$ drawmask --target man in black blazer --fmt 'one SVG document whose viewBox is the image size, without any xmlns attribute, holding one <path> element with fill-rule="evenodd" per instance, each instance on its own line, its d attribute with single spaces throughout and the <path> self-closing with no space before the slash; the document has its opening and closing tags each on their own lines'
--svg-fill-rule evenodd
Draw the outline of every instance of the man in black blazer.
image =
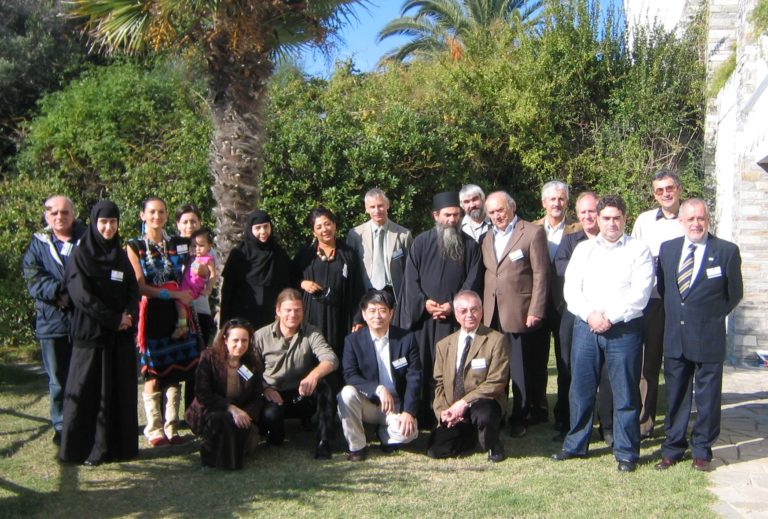
<svg viewBox="0 0 768 519">
<path fill-rule="evenodd" d="M 416 417 L 419 406 L 422 373 L 418 347 L 412 333 L 390 325 L 394 314 L 394 297 L 386 290 L 371 290 L 361 300 L 361 312 L 368 327 L 346 336 L 343 355 L 343 373 L 346 384 L 337 397 L 338 407 L 344 434 L 349 446 L 348 460 L 361 461 L 367 457 L 367 447 L 363 423 L 376 424 L 383 451 L 389 453 L 399 445 L 413 441 L 419 435 Z"/>
<path fill-rule="evenodd" d="M 657 286 L 664 303 L 666 315 L 664 334 L 664 370 L 666 385 L 668 411 L 665 423 L 665 440 L 662 447 L 662 460 L 655 466 L 663 471 L 681 460 L 687 447 L 686 433 L 692 404 L 692 387 L 695 391 L 697 413 L 691 436 L 693 469 L 709 471 L 712 454 L 711 446 L 720 434 L 722 365 L 726 352 L 726 338 L 725 317 L 736 307 L 743 295 L 740 252 L 736 245 L 708 234 L 708 211 L 705 203 L 698 199 L 690 199 L 682 204 L 679 216 L 685 236 L 665 242 L 661 245 L 657 275 Z"/>
</svg>

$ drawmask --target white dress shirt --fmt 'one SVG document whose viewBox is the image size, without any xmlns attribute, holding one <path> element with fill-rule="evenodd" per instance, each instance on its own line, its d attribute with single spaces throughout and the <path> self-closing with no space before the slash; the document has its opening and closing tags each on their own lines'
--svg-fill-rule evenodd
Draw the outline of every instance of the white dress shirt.
<svg viewBox="0 0 768 519">
<path fill-rule="evenodd" d="M 604 313 L 607 319 L 613 324 L 630 321 L 641 316 L 649 298 L 653 284 L 654 270 L 653 259 L 649 249 L 642 241 L 623 235 L 614 243 L 609 243 L 599 234 L 595 239 L 583 241 L 577 245 L 565 273 L 564 295 L 569 311 L 586 322 L 592 311 Z"/>
<path fill-rule="evenodd" d="M 694 258 L 694 262 L 690 286 L 693 286 L 702 263 L 707 239 L 706 239 L 701 243 L 695 243 L 691 241 L 686 237 L 683 242 L 682 251 L 676 274 L 680 272 L 680 268 L 688 255 L 690 250 L 690 245 L 695 245 Z"/>
<path fill-rule="evenodd" d="M 466 332 L 462 329 L 459 334 L 457 353 L 456 360 L 456 371 L 458 372 L 462 367 L 460 363 L 464 350 L 466 346 L 466 338 L 470 337 L 472 342 L 474 342 L 476 334 L 476 330 L 472 332 Z"/>
<path fill-rule="evenodd" d="M 502 255 L 511 237 L 518 219 L 517 214 L 505 230 L 501 231 L 496 227 L 493 227 L 494 247 L 497 262 L 501 262 Z"/>
<path fill-rule="evenodd" d="M 397 394 L 391 370 L 391 363 L 389 345 L 388 333 L 380 338 L 376 338 L 371 333 L 371 338 L 374 344 L 378 368 L 379 378 L 379 387 L 384 386 L 395 399 L 397 399 Z"/>
<path fill-rule="evenodd" d="M 659 254 L 661 243 L 683 236 L 684 233 L 676 214 L 668 219 L 660 208 L 646 211 L 640 214 L 636 220 L 631 233 L 632 237 L 643 241 L 649 248 L 654 259 L 654 268 Z M 660 298 L 656 286 L 655 275 L 651 297 L 656 298 Z"/>
<path fill-rule="evenodd" d="M 558 225 L 554 227 L 550 225 L 549 221 L 545 216 L 544 221 L 544 227 L 547 237 L 549 257 L 551 262 L 552 262 L 556 253 L 563 236 L 566 219 L 564 217 Z"/>
</svg>

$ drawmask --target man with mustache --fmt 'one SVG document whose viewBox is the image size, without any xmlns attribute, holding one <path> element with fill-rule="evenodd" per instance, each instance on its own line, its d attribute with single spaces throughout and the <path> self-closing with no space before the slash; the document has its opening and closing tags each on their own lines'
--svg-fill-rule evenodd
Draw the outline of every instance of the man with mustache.
<svg viewBox="0 0 768 519">
<path fill-rule="evenodd" d="M 459 193 L 460 202 L 465 214 L 461 222 L 461 230 L 479 243 L 486 232 L 490 230 L 493 226 L 485 211 L 485 196 L 484 192 L 479 186 L 472 184 L 467 184 L 462 187 Z"/>
<path fill-rule="evenodd" d="M 477 290 L 482 281 L 481 256 L 479 248 L 472 238 L 459 230 L 460 215 L 461 211 L 458 192 L 442 192 L 433 197 L 433 216 L 436 227 L 417 236 L 408 254 L 400 303 L 398 326 L 413 331 L 420 350 L 420 358 L 423 371 L 421 405 L 418 420 L 422 426 L 428 427 L 435 423 L 435 417 L 430 408 L 433 397 L 433 383 L 432 372 L 435 355 L 435 344 L 455 331 L 457 324 L 453 316 L 452 299 L 461 290 Z"/>
</svg>

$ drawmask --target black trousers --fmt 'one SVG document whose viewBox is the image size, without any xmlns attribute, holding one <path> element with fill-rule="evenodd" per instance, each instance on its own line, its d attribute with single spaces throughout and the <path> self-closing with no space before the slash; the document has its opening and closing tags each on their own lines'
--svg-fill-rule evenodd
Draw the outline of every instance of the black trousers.
<svg viewBox="0 0 768 519">
<path fill-rule="evenodd" d="M 498 441 L 502 412 L 500 405 L 494 400 L 485 399 L 474 402 L 469 408 L 465 415 L 465 420 L 450 428 L 441 422 L 432 432 L 429 439 L 428 452 L 431 457 L 438 458 L 445 458 L 459 455 L 464 452 L 474 449 L 478 442 L 483 450 L 488 450 L 496 445 Z"/>
<path fill-rule="evenodd" d="M 255 432 L 252 426 L 244 429 L 237 427 L 229 411 L 218 411 L 205 413 L 203 428 L 201 432 L 202 441 L 200 452 L 202 464 L 206 466 L 230 470 L 238 470 L 242 468 L 248 445 L 248 439 L 251 433 Z"/>
<path fill-rule="evenodd" d="M 317 415 L 317 441 L 327 441 L 331 439 L 336 411 L 336 401 L 330 385 L 324 378 L 318 384 L 314 394 L 308 397 L 299 397 L 298 390 L 279 391 L 284 403 L 279 405 L 271 402 L 266 402 L 261 413 L 259 424 L 262 434 L 266 435 L 267 442 L 274 445 L 279 445 L 284 441 L 285 435 L 284 419 L 289 418 L 300 418 L 303 424 L 309 425 L 313 417 Z"/>
</svg>

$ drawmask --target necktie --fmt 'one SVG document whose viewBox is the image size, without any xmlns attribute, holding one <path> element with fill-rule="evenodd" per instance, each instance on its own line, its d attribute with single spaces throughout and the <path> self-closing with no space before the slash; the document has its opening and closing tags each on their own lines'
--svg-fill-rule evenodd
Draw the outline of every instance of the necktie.
<svg viewBox="0 0 768 519">
<path fill-rule="evenodd" d="M 458 400 L 464 396 L 465 392 L 463 373 L 464 373 L 464 368 L 470 347 L 472 342 L 472 337 L 467 335 L 464 347 L 454 380 L 454 388 L 453 392 L 454 402 Z"/>
<path fill-rule="evenodd" d="M 384 241 L 385 233 L 383 227 L 375 230 L 374 238 L 373 259 L 371 282 L 372 287 L 378 290 L 385 288 L 386 284 L 386 271 L 384 259 Z"/>
<path fill-rule="evenodd" d="M 693 274 L 694 261 L 695 245 L 690 243 L 689 249 L 689 253 L 680 267 L 677 278 L 680 295 L 682 300 L 684 301 L 690 291 Z"/>
</svg>

